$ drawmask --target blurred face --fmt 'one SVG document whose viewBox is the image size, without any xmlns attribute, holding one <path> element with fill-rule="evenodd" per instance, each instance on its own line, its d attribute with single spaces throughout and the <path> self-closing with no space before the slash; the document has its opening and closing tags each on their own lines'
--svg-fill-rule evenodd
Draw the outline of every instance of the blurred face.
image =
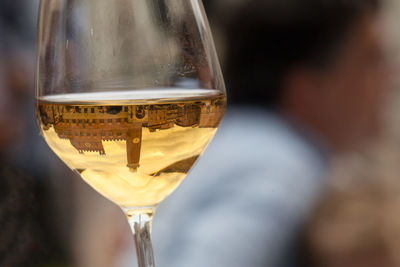
<svg viewBox="0 0 400 267">
<path fill-rule="evenodd" d="M 333 64 L 325 69 L 311 71 L 301 79 L 296 80 L 297 84 L 293 83 L 293 88 L 299 87 L 300 89 L 294 90 L 293 101 L 295 107 L 293 113 L 303 122 L 323 138 L 335 149 L 346 149 L 367 137 L 374 136 L 379 132 L 384 101 L 387 92 L 388 72 L 384 57 L 381 33 L 381 22 L 377 16 L 371 14 L 363 17 L 355 24 Z"/>
<path fill-rule="evenodd" d="M 321 103 L 320 107 L 322 114 L 326 114 L 326 119 L 332 121 L 332 127 L 330 131 L 337 136 L 339 145 L 348 145 L 360 138 L 376 134 L 379 131 L 384 101 L 387 89 L 387 70 L 383 53 L 380 22 L 376 16 L 367 16 L 353 29 L 349 40 L 345 46 L 335 65 L 322 78 L 320 95 Z"/>
</svg>

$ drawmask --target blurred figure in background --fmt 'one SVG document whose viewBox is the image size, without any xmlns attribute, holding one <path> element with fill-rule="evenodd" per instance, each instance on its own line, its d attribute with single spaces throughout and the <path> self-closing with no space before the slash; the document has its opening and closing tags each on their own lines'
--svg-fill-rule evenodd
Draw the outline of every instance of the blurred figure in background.
<svg viewBox="0 0 400 267">
<path fill-rule="evenodd" d="M 33 111 L 33 71 L 34 67 L 36 11 L 37 1 L 19 1 L 3 0 L 0 5 L 0 129 L 0 266 L 41 266 L 51 264 L 63 264 L 67 262 L 67 250 L 54 220 L 54 200 L 49 191 L 49 169 L 45 165 L 48 153 L 40 139 L 35 123 Z"/>
<path fill-rule="evenodd" d="M 388 75 L 383 52 L 379 11 L 381 3 L 377 0 L 280 0 L 260 1 L 253 0 L 241 6 L 228 27 L 226 66 L 225 74 L 232 105 L 215 140 L 181 188 L 164 203 L 158 212 L 154 225 L 154 238 L 157 263 L 161 266 L 296 266 L 300 264 L 298 242 L 300 228 L 321 192 L 332 155 L 359 148 L 379 135 L 382 111 L 386 94 Z"/>
</svg>

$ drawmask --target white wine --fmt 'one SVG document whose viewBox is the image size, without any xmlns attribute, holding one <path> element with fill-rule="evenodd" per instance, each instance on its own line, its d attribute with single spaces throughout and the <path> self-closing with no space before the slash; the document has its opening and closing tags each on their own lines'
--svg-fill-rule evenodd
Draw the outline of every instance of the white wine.
<svg viewBox="0 0 400 267">
<path fill-rule="evenodd" d="M 46 141 L 55 153 L 72 169 L 78 171 L 85 181 L 106 197 L 122 207 L 141 207 L 157 205 L 176 189 L 215 134 L 225 112 L 226 106 L 225 96 L 214 90 L 177 90 L 167 89 L 161 90 L 57 95 L 38 98 L 37 103 L 37 118 Z"/>
</svg>

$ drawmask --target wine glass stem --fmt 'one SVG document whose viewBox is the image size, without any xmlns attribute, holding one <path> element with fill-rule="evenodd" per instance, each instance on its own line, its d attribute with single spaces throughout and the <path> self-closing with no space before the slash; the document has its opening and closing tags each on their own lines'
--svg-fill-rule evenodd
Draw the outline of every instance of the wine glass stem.
<svg viewBox="0 0 400 267">
<path fill-rule="evenodd" d="M 127 213 L 129 223 L 134 236 L 138 261 L 138 267 L 155 267 L 154 261 L 154 257 L 153 252 L 151 235 L 152 217 L 153 214 L 145 213 L 140 213 L 136 214 L 134 213 L 131 215 Z"/>
</svg>

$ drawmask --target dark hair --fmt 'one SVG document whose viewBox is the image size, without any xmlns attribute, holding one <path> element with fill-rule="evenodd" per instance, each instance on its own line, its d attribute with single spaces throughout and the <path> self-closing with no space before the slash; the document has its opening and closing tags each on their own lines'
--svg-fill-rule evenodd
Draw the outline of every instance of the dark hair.
<svg viewBox="0 0 400 267">
<path fill-rule="evenodd" d="M 279 106 L 282 94 L 282 83 L 290 69 L 299 65 L 304 65 L 318 68 L 328 65 L 335 58 L 335 54 L 345 39 L 350 30 L 361 17 L 369 12 L 376 12 L 379 8 L 380 0 L 250 0 L 237 14 L 229 25 L 227 32 L 227 47 L 228 51 L 225 72 L 231 103 L 236 104 L 261 104 L 265 107 L 273 109 Z"/>
</svg>

